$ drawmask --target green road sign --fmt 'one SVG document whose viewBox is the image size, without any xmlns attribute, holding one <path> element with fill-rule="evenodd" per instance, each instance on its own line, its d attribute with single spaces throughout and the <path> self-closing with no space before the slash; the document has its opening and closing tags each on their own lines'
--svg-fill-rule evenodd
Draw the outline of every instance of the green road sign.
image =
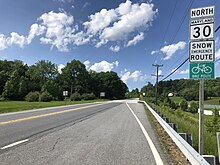
<svg viewBox="0 0 220 165">
<path fill-rule="evenodd" d="M 199 63 L 190 63 L 190 68 L 189 72 L 190 76 L 190 79 L 211 79 L 215 78 L 214 73 L 214 63 L 212 62 L 207 63 L 203 62 L 201 64 L 201 62 Z"/>
</svg>

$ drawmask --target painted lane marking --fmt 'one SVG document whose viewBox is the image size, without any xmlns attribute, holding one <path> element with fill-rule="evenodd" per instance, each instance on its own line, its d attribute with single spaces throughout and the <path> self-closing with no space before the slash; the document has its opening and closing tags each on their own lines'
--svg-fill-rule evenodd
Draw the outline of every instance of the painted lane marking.
<svg viewBox="0 0 220 165">
<path fill-rule="evenodd" d="M 28 117 L 24 118 L 23 118 L 12 120 L 1 122 L 0 121 L 0 125 L 3 125 L 11 123 L 15 123 L 17 122 L 30 120 L 39 118 L 44 117 L 55 115 L 65 113 L 74 111 L 84 109 L 93 107 L 102 105 L 104 104 L 98 104 L 94 105 L 91 105 L 83 107 L 80 107 L 72 109 L 66 110 L 55 112 L 45 114 L 33 116 Z"/>
<path fill-rule="evenodd" d="M 90 103 L 76 104 L 68 105 L 58 106 L 50 107 L 42 108 L 34 109 L 26 110 L 15 112 L 4 113 L 0 114 L 0 117 L 3 116 L 15 115 L 20 114 L 27 113 L 38 112 L 47 110 L 56 109 L 65 108 L 78 106 L 85 105 L 92 105 L 97 104 L 104 103 L 106 102 L 92 102 L 94 103 Z"/>
<path fill-rule="evenodd" d="M 140 121 L 131 108 L 126 101 L 126 104 L 129 109 L 137 121 L 144 135 L 147 140 L 149 145 L 154 157 L 155 161 L 157 165 L 164 165 L 164 164 L 156 148 L 151 139 L 149 135 Z"/>
<path fill-rule="evenodd" d="M 25 142 L 29 141 L 29 139 L 26 139 L 19 141 L 8 145 L 1 148 L 1 150 L 2 150 L 15 146 Z"/>
</svg>

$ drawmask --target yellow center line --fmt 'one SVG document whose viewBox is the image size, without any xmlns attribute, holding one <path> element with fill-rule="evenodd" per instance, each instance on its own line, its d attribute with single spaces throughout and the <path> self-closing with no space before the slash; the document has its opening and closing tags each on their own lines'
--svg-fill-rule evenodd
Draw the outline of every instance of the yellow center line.
<svg viewBox="0 0 220 165">
<path fill-rule="evenodd" d="M 3 125 L 11 123 L 15 123 L 17 122 L 30 120 L 39 118 L 44 117 L 55 115 L 65 113 L 74 111 L 84 109 L 93 107 L 102 105 L 103 104 L 99 104 L 97 105 L 93 105 L 82 107 L 72 109 L 66 110 L 55 112 L 44 114 L 33 116 L 28 117 L 24 118 L 17 119 L 1 122 L 0 121 L 0 125 Z"/>
</svg>

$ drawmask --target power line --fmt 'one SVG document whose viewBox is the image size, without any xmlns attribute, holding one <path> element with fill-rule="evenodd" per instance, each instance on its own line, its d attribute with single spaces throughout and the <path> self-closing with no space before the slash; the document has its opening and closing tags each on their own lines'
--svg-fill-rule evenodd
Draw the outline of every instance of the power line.
<svg viewBox="0 0 220 165">
<path fill-rule="evenodd" d="M 185 13 L 184 17 L 182 17 L 181 21 L 178 27 L 176 32 L 174 34 L 171 40 L 171 42 L 172 44 L 175 39 L 179 31 L 183 24 L 183 23 L 185 20 L 187 16 L 189 11 L 195 0 L 192 0 L 189 4 Z M 168 52 L 171 46 L 171 44 L 170 44 L 167 51 Z"/>
<path fill-rule="evenodd" d="M 167 76 L 163 79 L 161 81 L 165 80 L 166 79 L 176 72 L 179 68 L 183 66 L 189 59 L 188 57 L 183 63 L 182 63 L 174 70 Z"/>
<path fill-rule="evenodd" d="M 165 40 L 166 35 L 168 31 L 169 27 L 171 23 L 171 21 L 174 15 L 174 11 L 175 12 L 178 0 L 176 0 L 175 3 L 174 7 L 172 11 L 171 16 L 170 18 L 167 26 L 164 34 L 159 48 L 161 48 Z M 156 61 L 158 56 L 156 56 L 156 58 L 154 62 Z"/>
</svg>

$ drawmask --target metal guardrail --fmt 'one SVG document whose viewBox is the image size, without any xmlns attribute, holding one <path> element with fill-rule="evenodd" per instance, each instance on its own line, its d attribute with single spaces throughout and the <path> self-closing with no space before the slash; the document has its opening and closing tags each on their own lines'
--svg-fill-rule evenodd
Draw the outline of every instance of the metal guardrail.
<svg viewBox="0 0 220 165">
<path fill-rule="evenodd" d="M 209 164 L 198 152 L 183 139 L 174 129 L 159 116 L 145 101 L 139 101 L 143 103 L 144 103 L 157 120 L 163 128 L 171 138 L 178 147 L 189 161 L 191 164 L 196 165 L 209 165 Z"/>
</svg>

